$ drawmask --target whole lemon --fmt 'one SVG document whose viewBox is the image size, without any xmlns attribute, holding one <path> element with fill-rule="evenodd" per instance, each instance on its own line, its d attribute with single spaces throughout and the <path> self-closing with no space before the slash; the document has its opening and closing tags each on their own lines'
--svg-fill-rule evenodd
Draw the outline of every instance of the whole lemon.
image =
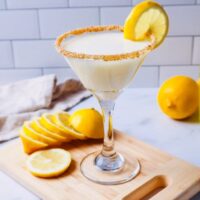
<svg viewBox="0 0 200 200">
<path fill-rule="evenodd" d="M 103 138 L 104 133 L 103 122 L 103 118 L 101 114 L 96 110 L 92 108 L 93 109 L 82 109 L 78 110 L 71 115 L 69 119 L 70 124 L 72 127 L 72 128 L 81 133 L 85 135 L 86 137 L 91 138 L 97 139 L 99 138 Z"/>
<path fill-rule="evenodd" d="M 182 119 L 186 118 L 190 116 L 197 110 L 198 106 L 198 87 L 197 82 L 190 78 L 191 77 L 183 76 L 175 76 L 165 81 L 160 88 L 158 94 L 158 103 L 161 109 L 165 114 L 174 119 Z"/>
</svg>

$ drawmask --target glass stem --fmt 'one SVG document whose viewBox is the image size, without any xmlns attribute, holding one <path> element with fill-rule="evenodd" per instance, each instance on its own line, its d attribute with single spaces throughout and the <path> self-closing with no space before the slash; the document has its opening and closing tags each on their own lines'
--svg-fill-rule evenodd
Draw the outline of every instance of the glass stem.
<svg viewBox="0 0 200 200">
<path fill-rule="evenodd" d="M 102 152 L 101 152 L 103 156 L 108 157 L 113 157 L 116 153 L 114 149 L 114 137 L 112 121 L 112 114 L 114 109 L 115 103 L 114 101 L 110 100 L 100 100 L 99 102 L 102 110 L 104 122 L 104 141 L 103 145 Z"/>
</svg>

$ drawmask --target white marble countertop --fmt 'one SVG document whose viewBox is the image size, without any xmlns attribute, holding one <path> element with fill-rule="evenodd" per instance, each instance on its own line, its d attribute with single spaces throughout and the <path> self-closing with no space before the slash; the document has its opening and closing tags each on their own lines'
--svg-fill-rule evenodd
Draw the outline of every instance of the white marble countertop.
<svg viewBox="0 0 200 200">
<path fill-rule="evenodd" d="M 159 109 L 156 102 L 156 97 L 157 89 L 126 89 L 122 95 L 118 99 L 116 103 L 115 111 L 114 116 L 114 127 L 126 133 L 144 141 L 161 149 L 169 153 L 185 160 L 191 163 L 200 167 L 200 123 L 191 120 L 183 122 L 179 121 L 175 121 L 165 116 Z M 38 200 L 38 198 L 18 184 L 6 175 L 0 172 L 0 199 L 5 200 Z M 79 108 L 96 107 L 94 108 L 100 109 L 98 103 L 93 97 L 86 100 L 73 108 L 70 112 Z M 200 194 L 192 199 L 195 200 L 200 199 Z"/>
</svg>

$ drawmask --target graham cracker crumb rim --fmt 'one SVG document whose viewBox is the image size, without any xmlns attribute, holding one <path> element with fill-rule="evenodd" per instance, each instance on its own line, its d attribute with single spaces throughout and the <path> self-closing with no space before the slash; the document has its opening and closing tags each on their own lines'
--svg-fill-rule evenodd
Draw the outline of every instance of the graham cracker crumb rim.
<svg viewBox="0 0 200 200">
<path fill-rule="evenodd" d="M 123 32 L 123 27 L 118 25 L 109 25 L 107 26 L 93 26 L 77 29 L 72 30 L 65 33 L 61 35 L 56 39 L 55 46 L 58 52 L 59 53 L 64 56 L 67 57 L 81 59 L 91 59 L 95 60 L 112 61 L 122 60 L 125 59 L 138 58 L 142 55 L 146 54 L 151 51 L 152 51 L 155 45 L 155 40 L 153 37 L 149 45 L 144 48 L 140 50 L 127 53 L 120 54 L 104 55 L 87 54 L 83 53 L 73 52 L 64 49 L 61 44 L 65 39 L 70 37 L 71 36 L 81 35 L 82 34 L 92 32 L 114 31 L 118 31 Z"/>
</svg>

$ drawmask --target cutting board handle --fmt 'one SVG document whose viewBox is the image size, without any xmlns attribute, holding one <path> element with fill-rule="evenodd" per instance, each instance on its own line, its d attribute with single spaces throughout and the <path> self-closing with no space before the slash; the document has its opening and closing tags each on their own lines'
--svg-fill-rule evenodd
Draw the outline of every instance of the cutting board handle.
<svg viewBox="0 0 200 200">
<path fill-rule="evenodd" d="M 198 192 L 200 186 L 200 182 L 198 177 L 200 174 L 200 170 L 196 167 L 191 168 L 191 165 L 185 162 L 185 161 L 173 159 L 166 165 L 162 168 L 156 171 L 150 176 L 145 177 L 140 180 L 138 180 L 136 184 L 130 188 L 129 188 L 122 194 L 114 200 L 188 200 L 191 195 Z M 191 186 L 197 185 L 195 188 Z M 188 172 L 187 174 L 184 172 Z"/>
<path fill-rule="evenodd" d="M 158 175 L 153 177 L 151 176 L 145 179 L 143 179 L 139 186 L 136 190 L 132 191 L 124 196 L 123 199 L 124 200 L 128 200 L 135 199 L 133 200 L 140 199 L 145 200 L 149 199 L 154 196 L 158 193 L 159 193 L 169 185 L 169 182 L 167 177 L 162 175 Z"/>
</svg>

